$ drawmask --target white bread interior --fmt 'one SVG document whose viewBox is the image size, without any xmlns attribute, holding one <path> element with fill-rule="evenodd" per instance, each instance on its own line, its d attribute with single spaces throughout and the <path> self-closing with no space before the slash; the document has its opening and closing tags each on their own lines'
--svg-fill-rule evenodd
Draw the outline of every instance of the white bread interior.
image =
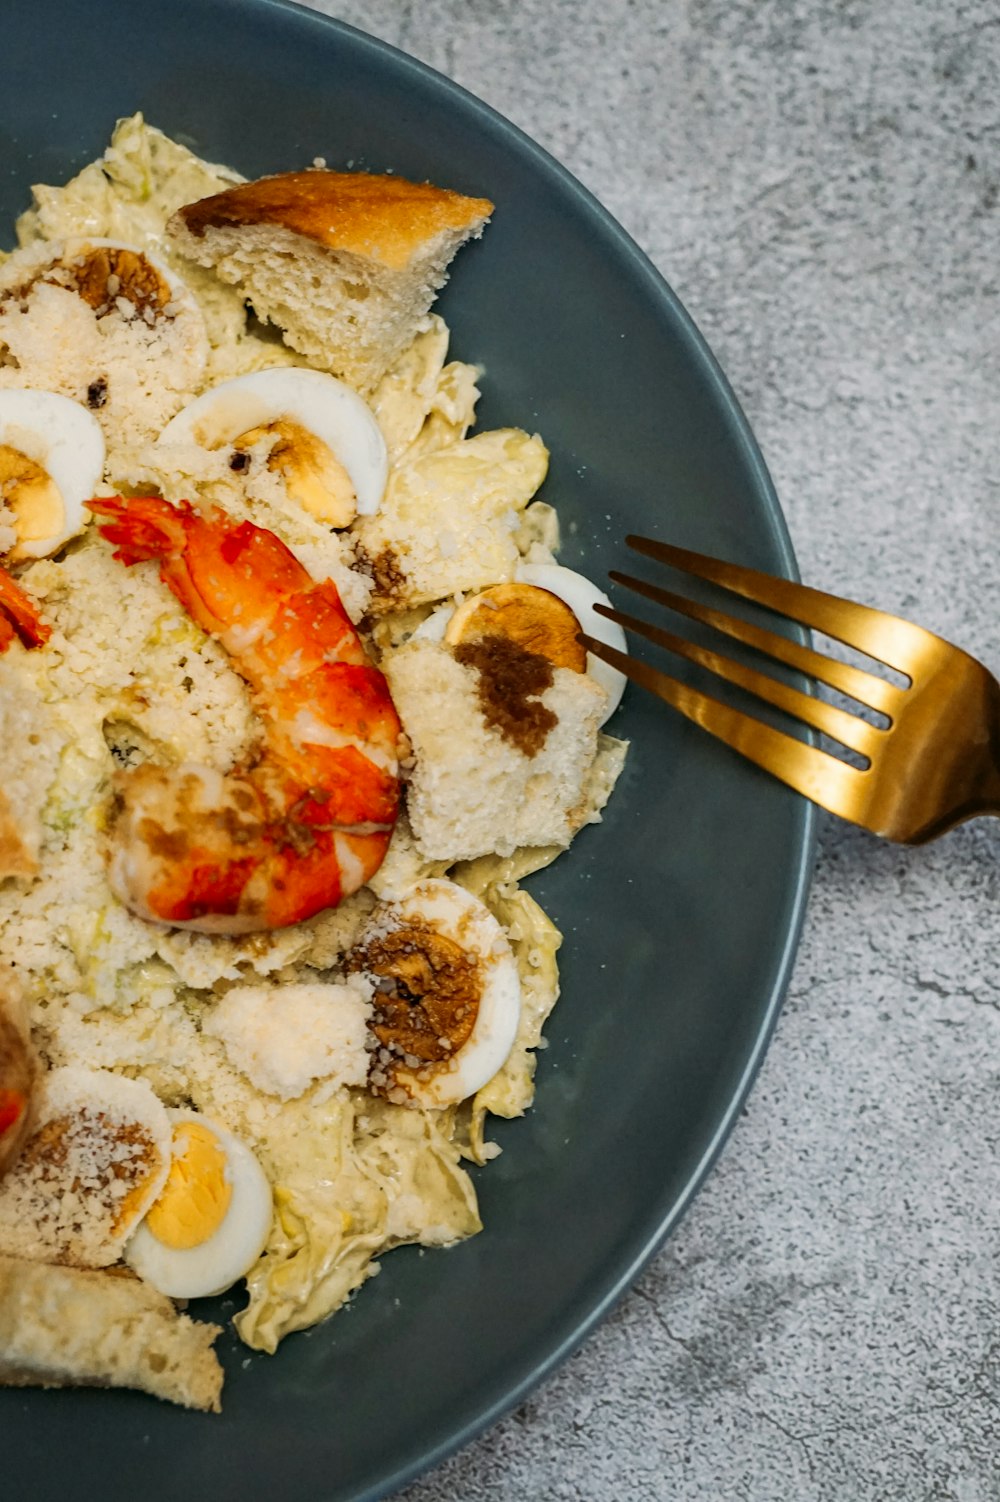
<svg viewBox="0 0 1000 1502">
<path fill-rule="evenodd" d="M 178 1314 L 170 1300 L 134 1276 L 40 1264 L 0 1255 L 0 1386 L 109 1386 L 135 1388 L 189 1408 L 219 1412 L 223 1372 L 212 1347 L 222 1328 Z"/>
</svg>

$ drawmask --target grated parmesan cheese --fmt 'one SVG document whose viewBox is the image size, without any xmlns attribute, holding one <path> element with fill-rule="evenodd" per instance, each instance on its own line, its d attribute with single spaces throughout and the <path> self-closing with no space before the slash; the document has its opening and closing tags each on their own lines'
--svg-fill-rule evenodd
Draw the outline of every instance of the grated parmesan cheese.
<svg viewBox="0 0 1000 1502">
<path fill-rule="evenodd" d="M 274 986 L 238 986 L 231 989 L 203 1025 L 203 1032 L 222 1041 L 229 1060 L 261 1091 L 288 1101 L 302 1095 L 315 1081 L 325 1081 L 330 1089 L 365 1085 L 368 1067 L 368 1021 L 371 1011 L 369 986 L 355 977 L 342 984 L 317 982 Z"/>
</svg>

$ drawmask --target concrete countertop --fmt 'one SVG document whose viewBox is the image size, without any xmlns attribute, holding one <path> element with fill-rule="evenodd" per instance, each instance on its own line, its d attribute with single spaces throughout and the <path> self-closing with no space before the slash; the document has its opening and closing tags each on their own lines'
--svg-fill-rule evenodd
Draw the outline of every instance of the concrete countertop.
<svg viewBox="0 0 1000 1502">
<path fill-rule="evenodd" d="M 526 130 L 587 185 L 648 252 L 692 313 L 732 382 L 768 459 L 807 581 L 915 618 L 1000 669 L 997 557 L 1000 538 L 1000 113 L 1000 15 L 991 0 L 534 0 L 314 1 L 315 6 L 391 42 L 449 75 Z M 1000 1002 L 997 932 L 1000 822 L 972 824 L 923 850 L 900 850 L 826 819 L 808 921 L 787 1004 L 744 1119 L 680 1230 L 598 1333 L 528 1403 L 404 1494 L 407 1502 L 476 1502 L 504 1498 L 781 1502 L 977 1502 L 1000 1497 L 998 1290 Z"/>
</svg>

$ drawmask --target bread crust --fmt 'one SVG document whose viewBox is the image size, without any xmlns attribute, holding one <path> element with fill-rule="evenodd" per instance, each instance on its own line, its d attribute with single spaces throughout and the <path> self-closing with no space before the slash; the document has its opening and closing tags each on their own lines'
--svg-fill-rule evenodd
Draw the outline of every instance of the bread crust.
<svg viewBox="0 0 1000 1502">
<path fill-rule="evenodd" d="M 240 185 L 182 207 L 174 217 L 197 239 L 208 230 L 226 227 L 280 226 L 328 248 L 364 257 L 393 270 L 403 270 L 444 232 L 478 233 L 493 211 L 493 204 L 485 198 L 472 198 L 426 183 L 415 183 L 396 176 L 311 170 L 274 175 Z"/>
</svg>

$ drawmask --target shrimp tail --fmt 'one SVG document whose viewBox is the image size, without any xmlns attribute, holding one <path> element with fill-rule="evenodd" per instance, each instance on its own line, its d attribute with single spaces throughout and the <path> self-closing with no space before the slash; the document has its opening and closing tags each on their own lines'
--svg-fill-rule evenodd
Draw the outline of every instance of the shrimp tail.
<svg viewBox="0 0 1000 1502">
<path fill-rule="evenodd" d="M 120 496 L 104 499 L 93 498 L 85 504 L 92 513 L 112 519 L 99 527 L 100 534 L 115 545 L 114 557 L 128 566 L 144 561 L 161 559 L 174 548 L 183 548 L 187 536 L 183 518 L 195 515 L 194 508 L 186 501 L 175 507 L 157 497 L 137 497 L 127 501 Z"/>
<path fill-rule="evenodd" d="M 4 569 L 0 568 L 0 655 L 6 650 L 17 636 L 26 648 L 40 647 L 51 638 L 51 627 L 44 622 L 34 603 Z"/>
<path fill-rule="evenodd" d="M 111 519 L 99 526 L 100 534 L 115 545 L 114 556 L 128 566 L 144 561 L 159 561 L 161 579 L 202 628 L 217 637 L 229 648 L 225 630 L 230 621 L 232 581 L 238 578 L 243 611 L 258 616 L 270 612 L 283 594 L 294 591 L 308 575 L 287 547 L 273 534 L 248 522 L 235 522 L 220 508 L 200 510 L 185 500 L 174 505 L 158 497 L 110 498 L 87 502 L 89 510 Z"/>
</svg>

